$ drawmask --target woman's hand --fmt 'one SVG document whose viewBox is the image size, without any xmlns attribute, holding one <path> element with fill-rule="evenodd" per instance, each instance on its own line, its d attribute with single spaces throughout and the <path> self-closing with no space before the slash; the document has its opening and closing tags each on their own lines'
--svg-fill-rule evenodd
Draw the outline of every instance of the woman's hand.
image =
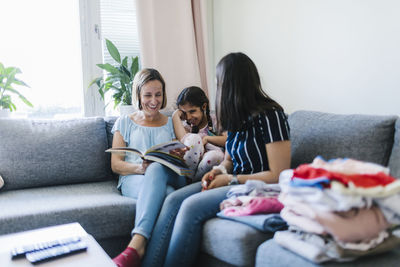
<svg viewBox="0 0 400 267">
<path fill-rule="evenodd" d="M 134 168 L 133 174 L 144 174 L 147 168 L 152 162 L 153 161 L 146 160 L 142 160 L 144 161 L 140 164 L 134 164 L 135 170 Z"/>
<path fill-rule="evenodd" d="M 143 160 L 142 165 L 141 164 L 143 171 L 144 174 L 145 172 L 146 171 L 148 166 L 153 162 L 148 160 Z"/>
<path fill-rule="evenodd" d="M 208 186 L 206 190 L 216 188 L 224 186 L 227 186 L 231 180 L 231 175 L 227 174 L 220 174 L 216 176 L 215 177 Z"/>
<path fill-rule="evenodd" d="M 212 169 L 212 170 L 208 172 L 203 176 L 202 181 L 202 191 L 205 190 L 218 187 L 223 186 L 228 184 L 230 180 L 228 174 L 222 174 L 222 171 L 219 169 Z M 226 184 L 223 184 L 223 181 L 226 180 L 225 178 L 227 178 Z"/>
</svg>

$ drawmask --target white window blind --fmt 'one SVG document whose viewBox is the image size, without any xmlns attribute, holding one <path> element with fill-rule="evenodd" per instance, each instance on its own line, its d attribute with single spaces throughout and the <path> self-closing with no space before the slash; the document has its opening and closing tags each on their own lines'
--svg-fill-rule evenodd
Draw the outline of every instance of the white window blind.
<svg viewBox="0 0 400 267">
<path fill-rule="evenodd" d="M 100 4 L 101 20 L 102 45 L 103 49 L 103 59 L 104 63 L 114 64 L 115 62 L 108 53 L 105 43 L 105 39 L 108 39 L 113 42 L 118 49 L 121 55 L 121 59 L 126 56 L 130 59 L 131 56 L 139 56 L 139 45 L 136 18 L 136 11 L 135 0 L 101 0 Z"/>
</svg>

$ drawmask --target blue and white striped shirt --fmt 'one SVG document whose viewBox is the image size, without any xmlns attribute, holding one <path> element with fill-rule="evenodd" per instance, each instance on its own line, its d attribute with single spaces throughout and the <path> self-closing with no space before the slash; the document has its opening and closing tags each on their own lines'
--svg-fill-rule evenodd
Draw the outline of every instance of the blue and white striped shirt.
<svg viewBox="0 0 400 267">
<path fill-rule="evenodd" d="M 268 160 L 265 147 L 266 144 L 279 141 L 289 140 L 290 136 L 290 131 L 286 116 L 284 112 L 279 110 L 267 110 L 253 117 L 252 117 L 246 122 L 244 124 L 243 130 L 238 132 L 228 132 L 228 135 L 226 143 L 226 149 L 231 157 L 233 162 L 233 174 L 250 174 L 269 170 Z"/>
</svg>

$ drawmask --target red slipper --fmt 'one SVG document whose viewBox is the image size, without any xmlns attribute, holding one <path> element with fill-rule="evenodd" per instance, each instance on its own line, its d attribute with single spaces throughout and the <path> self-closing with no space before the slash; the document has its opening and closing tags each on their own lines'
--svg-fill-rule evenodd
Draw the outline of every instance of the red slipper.
<svg viewBox="0 0 400 267">
<path fill-rule="evenodd" d="M 124 251 L 114 258 L 113 261 L 118 267 L 140 267 L 140 258 L 138 253 L 135 248 L 127 247 Z"/>
</svg>

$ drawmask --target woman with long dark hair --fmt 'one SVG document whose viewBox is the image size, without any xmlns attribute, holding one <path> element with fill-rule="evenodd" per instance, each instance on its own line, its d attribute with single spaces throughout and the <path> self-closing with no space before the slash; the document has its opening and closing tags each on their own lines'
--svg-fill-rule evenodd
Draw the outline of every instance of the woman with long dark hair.
<svg viewBox="0 0 400 267">
<path fill-rule="evenodd" d="M 236 184 L 242 184 L 251 179 L 259 180 L 269 183 L 277 183 L 279 174 L 282 170 L 290 168 L 290 152 L 289 129 L 287 119 L 282 107 L 262 90 L 259 75 L 256 67 L 252 60 L 243 53 L 231 53 L 222 58 L 218 64 L 216 73 L 217 79 L 217 95 L 216 99 L 217 117 L 222 130 L 228 132 L 224 161 L 202 177 L 203 192 L 192 195 L 183 201 L 176 219 L 166 259 L 165 266 L 190 266 L 194 264 L 200 248 L 202 226 L 205 221 L 215 216 L 219 209 L 219 204 L 225 197 L 228 190 Z"/>
</svg>

